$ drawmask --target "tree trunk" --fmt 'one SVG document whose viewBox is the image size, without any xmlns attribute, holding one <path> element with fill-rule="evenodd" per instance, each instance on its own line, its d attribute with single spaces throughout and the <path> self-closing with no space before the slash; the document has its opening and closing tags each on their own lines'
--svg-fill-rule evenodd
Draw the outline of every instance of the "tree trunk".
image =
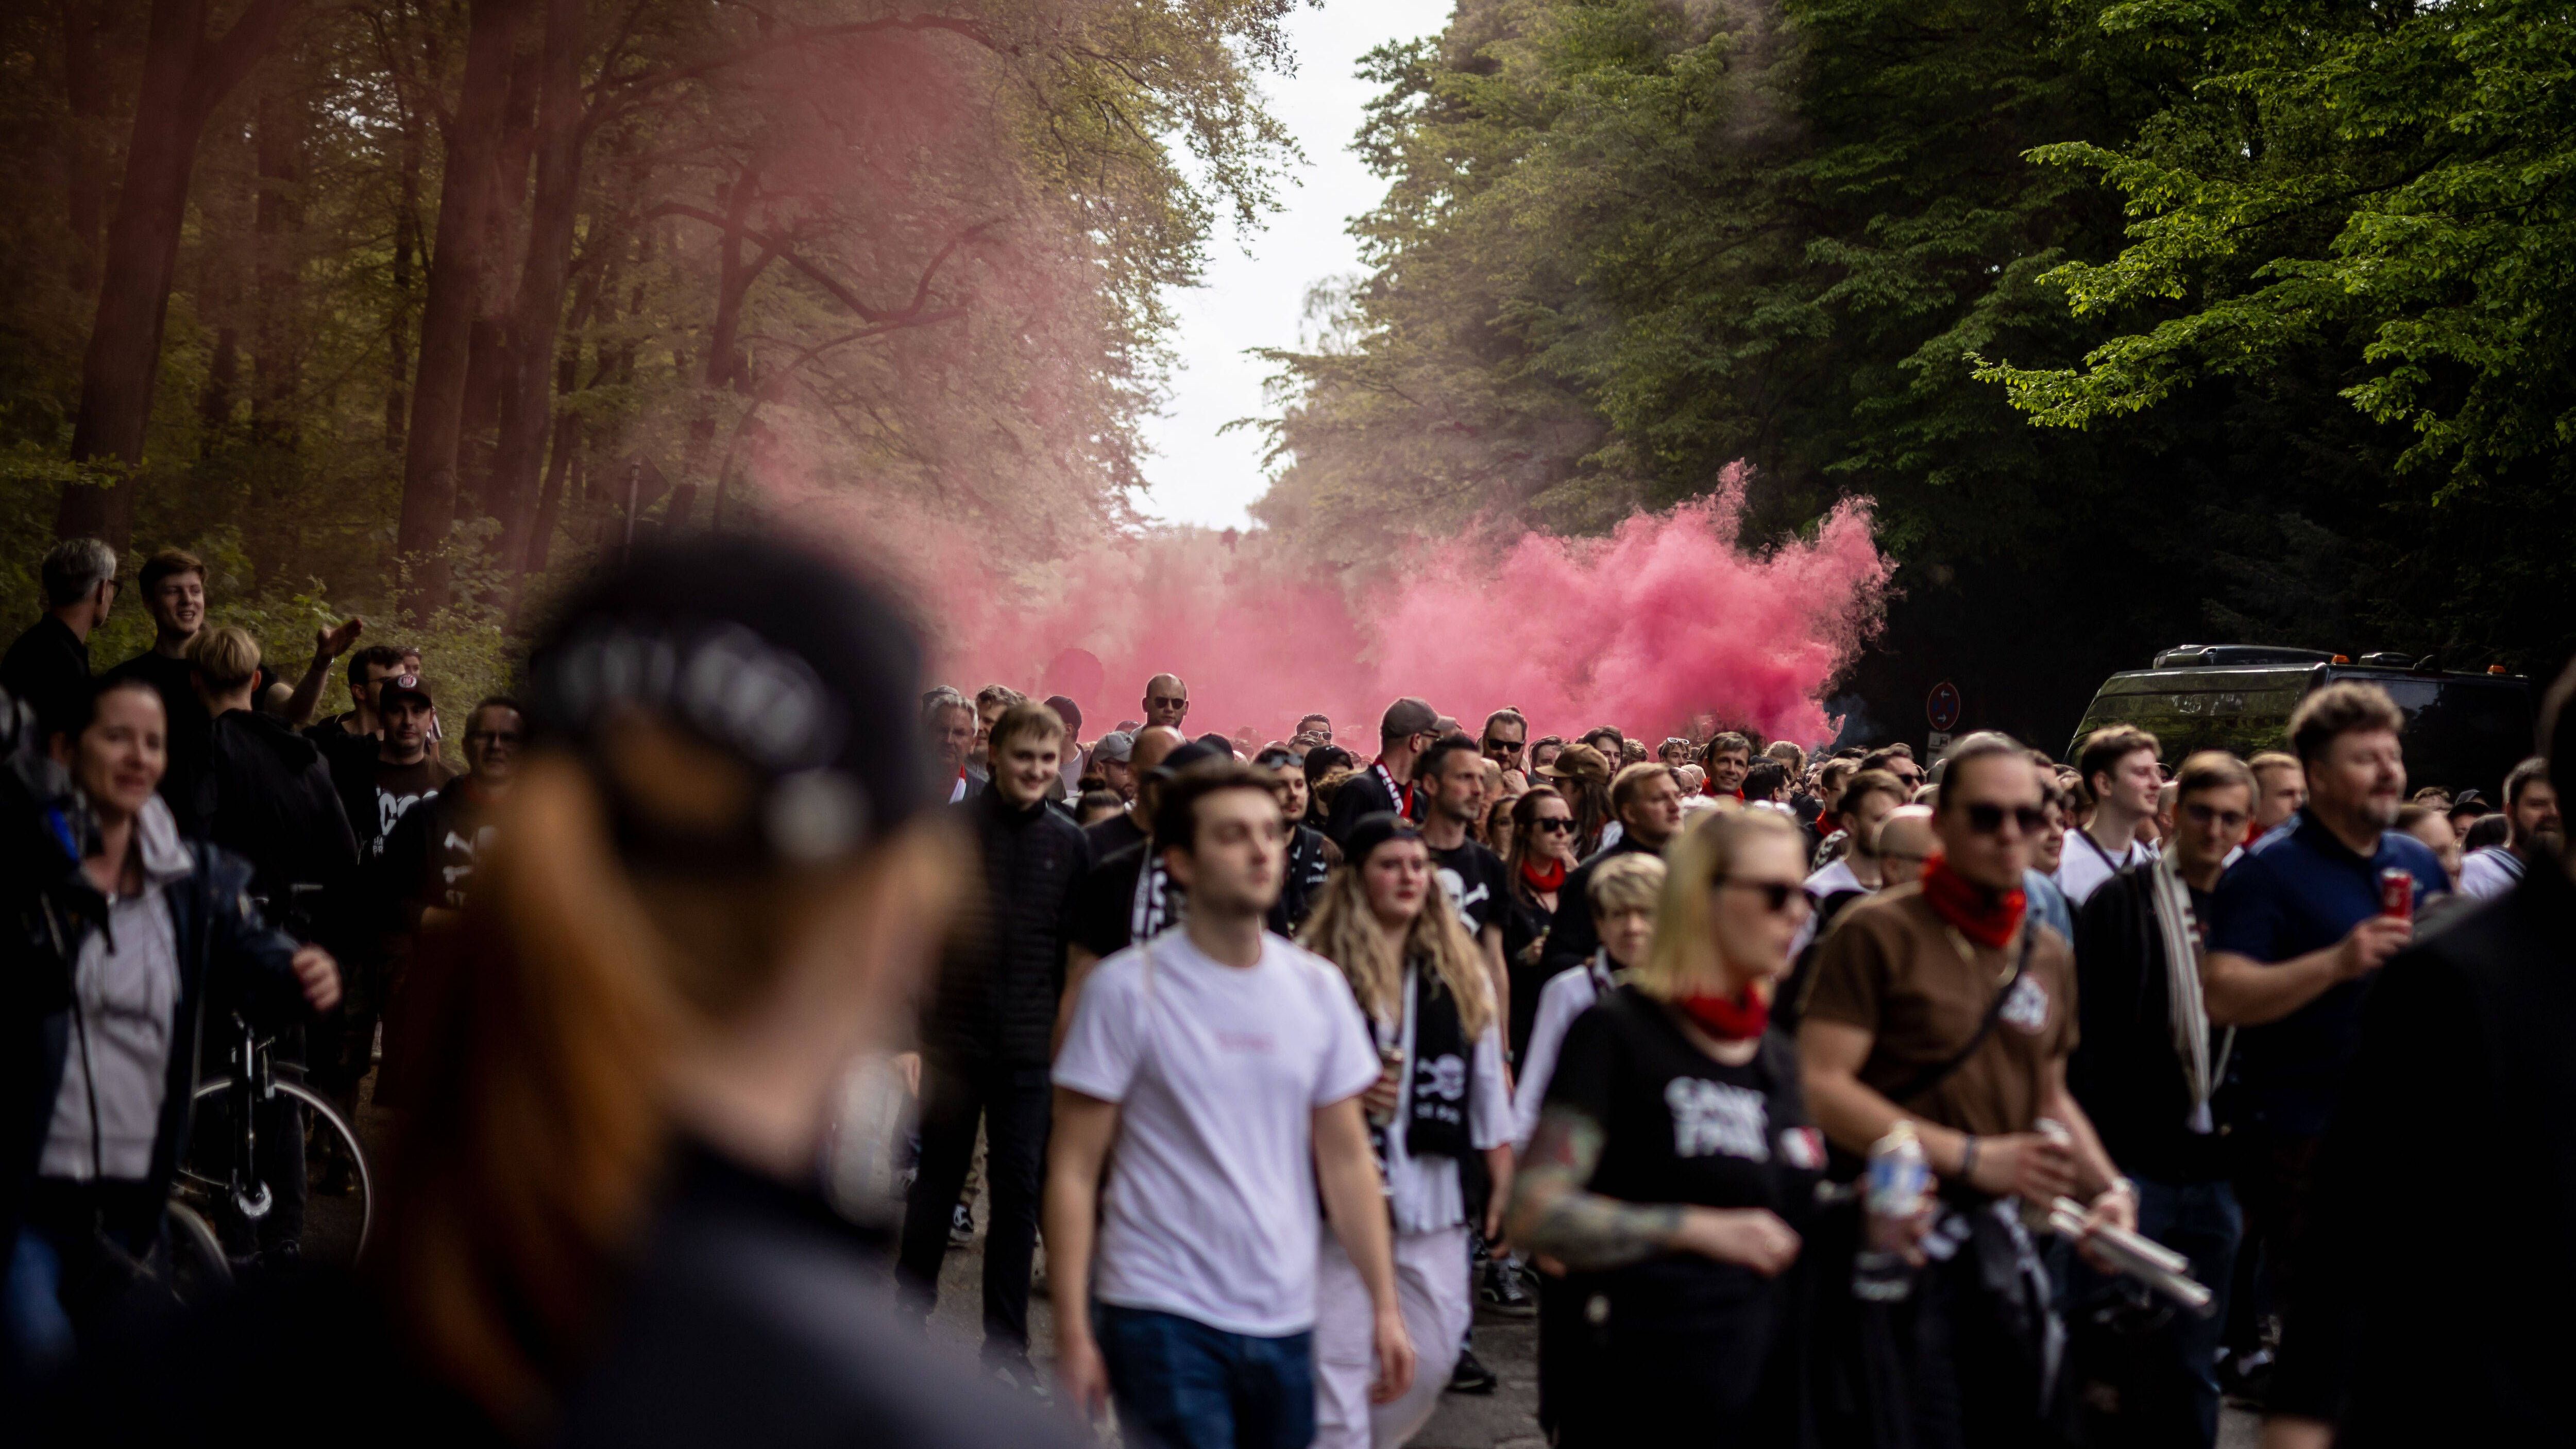
<svg viewBox="0 0 2576 1449">
<path fill-rule="evenodd" d="M 389 369 L 384 415 L 384 446 L 387 452 L 403 451 L 408 394 L 406 386 L 412 367 L 410 327 L 412 280 L 420 233 L 419 190 L 422 159 L 420 139 L 414 119 L 406 115 L 402 143 L 402 156 L 398 185 L 398 209 L 393 219 L 392 296 L 387 322 Z"/>
<path fill-rule="evenodd" d="M 99 285 L 101 228 L 106 218 L 106 160 L 111 84 L 99 39 L 107 21 L 102 3 L 66 0 L 61 9 L 67 110 L 70 122 L 67 149 L 67 223 L 75 241 L 70 281 L 76 295 L 86 296 Z"/>
<path fill-rule="evenodd" d="M 585 51 L 583 0 L 546 0 L 542 79 L 535 138 L 535 186 L 523 266 L 505 348 L 498 441 L 494 461 L 491 500 L 502 523 L 500 558 L 503 569 L 516 573 L 526 570 L 543 446 L 547 438 L 558 338 L 571 262 L 581 176 L 584 105 L 580 70 Z"/>
<path fill-rule="evenodd" d="M 295 403 L 301 384 L 304 329 L 301 312 L 305 211 L 303 184 L 312 113 L 299 77 L 283 78 L 263 91 L 254 121 L 254 148 L 258 187 L 254 213 L 253 284 L 256 310 L 253 346 L 252 433 L 259 442 L 292 449 L 296 442 Z"/>
<path fill-rule="evenodd" d="M 443 551 L 456 510 L 458 449 L 472 333 L 486 269 L 493 170 L 500 154 L 511 61 L 527 0 L 475 0 L 460 99 L 446 138 L 446 167 L 423 313 L 407 440 L 397 547 L 412 571 L 401 605 L 421 619 L 448 604 L 450 575 Z"/>
<path fill-rule="evenodd" d="M 58 537 L 102 536 L 119 549 L 129 544 L 135 469 L 141 462 L 151 412 L 167 306 L 197 146 L 210 115 L 272 44 L 295 0 L 252 0 L 219 41 L 206 37 L 206 0 L 153 0 L 137 108 L 115 215 L 109 227 L 99 298 L 83 365 L 82 392 L 70 451 L 74 464 L 104 465 L 105 480 L 67 483 L 55 520 Z"/>
</svg>

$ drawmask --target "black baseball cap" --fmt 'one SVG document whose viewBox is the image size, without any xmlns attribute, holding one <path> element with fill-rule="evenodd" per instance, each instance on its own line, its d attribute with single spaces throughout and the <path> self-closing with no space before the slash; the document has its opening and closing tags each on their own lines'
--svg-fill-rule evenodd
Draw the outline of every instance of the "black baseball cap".
<svg viewBox="0 0 2576 1449">
<path fill-rule="evenodd" d="M 597 578 L 567 601 L 531 656 L 528 718 L 534 743 L 562 749 L 601 766 L 604 727 L 633 709 L 660 716 L 745 766 L 761 785 L 743 818 L 682 833 L 647 822 L 623 800 L 611 774 L 598 770 L 623 852 L 693 869 L 733 872 L 777 862 L 815 863 L 850 855 L 909 819 L 931 799 L 929 758 L 908 705 L 922 689 L 922 653 L 916 632 L 886 589 L 826 555 L 764 536 L 727 535 L 650 548 Z"/>
</svg>

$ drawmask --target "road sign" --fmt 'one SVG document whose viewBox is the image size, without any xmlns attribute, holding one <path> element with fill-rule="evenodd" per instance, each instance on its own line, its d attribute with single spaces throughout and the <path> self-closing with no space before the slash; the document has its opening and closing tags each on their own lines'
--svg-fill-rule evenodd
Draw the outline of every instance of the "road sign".
<svg viewBox="0 0 2576 1449">
<path fill-rule="evenodd" d="M 1931 731 L 1927 737 L 1927 759 L 1938 759 L 1952 739 L 1951 733 L 1940 731 Z"/>
<path fill-rule="evenodd" d="M 1960 693 L 1953 684 L 1945 680 L 1933 687 L 1927 699 L 1927 715 L 1930 726 L 1934 731 L 1946 733 L 1954 729 L 1959 721 L 1961 710 Z"/>
</svg>

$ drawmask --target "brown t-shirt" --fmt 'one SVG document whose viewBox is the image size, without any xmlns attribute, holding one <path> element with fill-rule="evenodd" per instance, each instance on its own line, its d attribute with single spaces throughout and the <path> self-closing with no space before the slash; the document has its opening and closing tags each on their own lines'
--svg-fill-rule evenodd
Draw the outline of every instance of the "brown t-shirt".
<svg viewBox="0 0 2576 1449">
<path fill-rule="evenodd" d="M 1845 909 L 1821 945 L 1805 1016 L 1860 1027 L 1873 1033 L 1873 1046 L 1858 1075 L 1862 1083 L 1886 1094 L 1954 1055 L 1972 1039 L 2021 949 L 2018 939 L 1999 949 L 1977 946 L 1943 922 L 1914 884 L 1882 891 Z M 2050 1064 L 2063 1062 L 2077 1043 L 2072 951 L 2062 937 L 2031 918 L 2024 929 L 2039 931 L 2029 967 L 1994 1029 L 1971 1057 L 1921 1098 L 1896 1105 L 1925 1120 L 1980 1136 L 2031 1131 Z"/>
</svg>

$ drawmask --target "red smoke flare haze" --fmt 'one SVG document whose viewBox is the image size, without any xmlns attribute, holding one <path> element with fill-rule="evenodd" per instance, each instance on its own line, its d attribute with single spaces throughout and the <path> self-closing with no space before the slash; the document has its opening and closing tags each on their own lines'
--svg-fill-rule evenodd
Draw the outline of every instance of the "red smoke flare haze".
<svg viewBox="0 0 2576 1449">
<path fill-rule="evenodd" d="M 1532 738 L 1610 724 L 1650 742 L 1702 718 L 1812 745 L 1835 731 L 1818 698 L 1877 625 L 1891 566 L 1874 545 L 1865 504 L 1845 503 L 1809 538 L 1754 555 L 1734 545 L 1747 475 L 1737 464 L 1713 497 L 1625 522 L 1608 538 L 1572 539 L 1530 533 L 1502 551 L 1454 540 L 1424 543 L 1393 580 L 1352 593 L 1331 573 L 1283 558 L 1257 535 L 1234 547 L 1207 530 L 1164 530 L 1108 542 L 1017 578 L 998 577 L 969 539 L 874 518 L 845 531 L 855 547 L 910 586 L 934 642 L 934 676 L 968 692 L 998 682 L 1038 697 L 1063 693 L 1082 707 L 1086 740 L 1140 715 L 1146 679 L 1176 673 L 1189 687 L 1187 730 L 1284 738 L 1306 712 L 1330 715 L 1340 744 L 1370 753 L 1380 712 L 1398 695 L 1421 696 L 1474 731 L 1490 710 L 1514 705 L 1529 718 Z M 809 519 L 831 505 L 810 493 L 792 511 Z"/>
</svg>

